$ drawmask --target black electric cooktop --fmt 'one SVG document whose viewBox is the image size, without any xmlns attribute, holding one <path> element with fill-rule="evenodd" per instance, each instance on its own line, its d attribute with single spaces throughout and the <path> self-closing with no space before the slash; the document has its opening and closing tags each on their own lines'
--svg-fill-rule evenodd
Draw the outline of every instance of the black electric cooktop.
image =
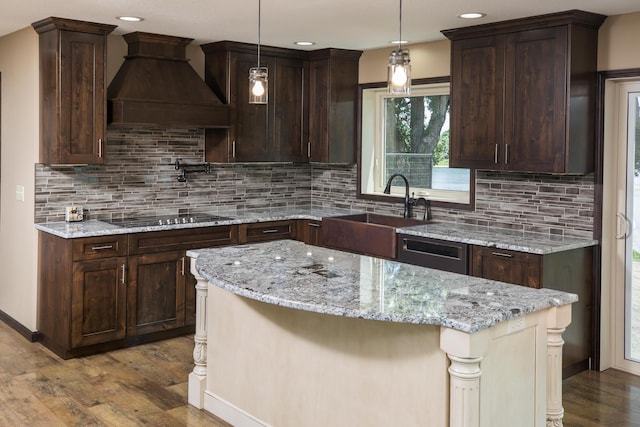
<svg viewBox="0 0 640 427">
<path fill-rule="evenodd" d="M 117 219 L 113 219 L 108 222 L 114 225 L 125 227 L 143 227 L 164 225 L 185 224 L 208 222 L 213 222 L 231 219 L 231 218 L 222 216 L 202 214 L 194 214 L 192 215 L 186 215 L 172 216 L 168 215 L 162 216 L 149 216 L 133 217 Z"/>
</svg>

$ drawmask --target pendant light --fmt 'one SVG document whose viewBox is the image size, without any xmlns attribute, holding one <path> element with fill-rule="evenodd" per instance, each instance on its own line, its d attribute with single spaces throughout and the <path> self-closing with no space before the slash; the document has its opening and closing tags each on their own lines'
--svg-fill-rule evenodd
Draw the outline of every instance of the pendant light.
<svg viewBox="0 0 640 427">
<path fill-rule="evenodd" d="M 391 94 L 410 94 L 411 80 L 411 71 L 409 51 L 408 49 L 402 49 L 402 0 L 400 0 L 399 19 L 400 37 L 398 41 L 398 49 L 391 52 L 389 57 L 388 74 L 388 92 Z"/>
<path fill-rule="evenodd" d="M 257 57 L 257 67 L 250 68 L 249 73 L 249 104 L 267 104 L 268 100 L 268 71 L 267 67 L 260 67 L 260 54 L 261 10 L 261 0 L 258 0 L 258 34 Z"/>
</svg>

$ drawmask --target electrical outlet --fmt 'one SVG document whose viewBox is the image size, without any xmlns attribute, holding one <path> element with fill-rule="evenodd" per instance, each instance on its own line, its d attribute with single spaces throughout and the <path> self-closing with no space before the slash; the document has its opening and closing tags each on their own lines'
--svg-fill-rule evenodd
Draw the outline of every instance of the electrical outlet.
<svg viewBox="0 0 640 427">
<path fill-rule="evenodd" d="M 16 185 L 16 200 L 24 202 L 24 196 L 25 198 L 24 190 L 25 192 L 24 186 L 20 185 Z"/>
<path fill-rule="evenodd" d="M 519 318 L 515 318 L 508 321 L 508 333 L 510 334 L 524 329 L 525 327 L 525 321 L 523 317 L 517 317 Z"/>
</svg>

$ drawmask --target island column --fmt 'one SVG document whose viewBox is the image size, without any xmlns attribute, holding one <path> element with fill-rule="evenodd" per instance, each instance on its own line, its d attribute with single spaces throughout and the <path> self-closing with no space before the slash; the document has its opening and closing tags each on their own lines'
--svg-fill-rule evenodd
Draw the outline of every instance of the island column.
<svg viewBox="0 0 640 427">
<path fill-rule="evenodd" d="M 192 255 L 190 266 L 191 271 L 197 281 L 196 286 L 196 320 L 194 340 L 195 342 L 193 354 L 194 360 L 194 370 L 189 374 L 188 387 L 188 403 L 199 409 L 204 409 L 204 395 L 206 387 L 207 365 L 207 338 L 206 311 L 208 291 L 208 281 L 199 275 L 195 267 L 197 257 Z"/>
</svg>

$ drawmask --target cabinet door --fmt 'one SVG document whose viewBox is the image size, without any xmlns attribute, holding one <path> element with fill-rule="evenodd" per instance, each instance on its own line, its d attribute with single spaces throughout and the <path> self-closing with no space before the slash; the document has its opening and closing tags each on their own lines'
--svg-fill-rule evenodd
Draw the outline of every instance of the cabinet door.
<svg viewBox="0 0 640 427">
<path fill-rule="evenodd" d="M 180 327 L 185 325 L 185 277 L 188 267 L 184 251 L 171 252 L 134 256 L 129 259 L 129 277 L 127 301 L 128 310 L 127 331 L 130 336 L 138 335 Z"/>
<path fill-rule="evenodd" d="M 507 35 L 506 46 L 505 133 L 505 168 L 518 171 L 563 172 L 565 161 L 567 94 L 567 26 L 523 31 Z"/>
<path fill-rule="evenodd" d="M 455 40 L 452 46 L 450 164 L 453 167 L 488 169 L 500 169 L 503 155 L 503 110 L 504 66 L 504 36 L 497 35 L 471 39 Z"/>
<path fill-rule="evenodd" d="M 303 106 L 306 97 L 304 87 L 304 62 L 298 59 L 284 58 L 275 58 L 275 69 L 270 82 L 270 96 L 273 100 L 273 107 L 270 111 L 271 116 L 269 122 L 274 124 L 269 134 L 269 144 L 273 154 L 277 155 L 277 160 L 285 162 L 298 162 L 306 160 L 306 142 L 303 138 L 304 127 L 303 122 L 304 117 Z"/>
<path fill-rule="evenodd" d="M 358 64 L 359 54 L 351 53 L 343 56 L 329 53 L 326 58 L 312 60 L 309 64 L 309 88 L 308 111 L 309 143 L 308 156 L 310 162 L 333 163 L 342 163 L 349 164 L 355 161 L 356 132 L 357 116 L 356 108 L 358 77 Z"/>
<path fill-rule="evenodd" d="M 299 220 L 297 224 L 297 239 L 307 244 L 319 246 L 322 246 L 322 221 L 316 220 Z"/>
<path fill-rule="evenodd" d="M 541 288 L 541 257 L 538 255 L 514 251 L 504 250 L 486 247 L 472 246 L 472 252 L 471 275 L 488 279 L 535 288 Z"/>
<path fill-rule="evenodd" d="M 309 142 L 310 146 L 308 150 L 309 161 L 314 162 L 328 162 L 329 130 L 328 124 L 329 117 L 328 109 L 330 100 L 329 82 L 329 61 L 324 59 L 320 60 L 311 61 L 309 67 L 309 84 L 310 88 L 309 97 Z"/>
<path fill-rule="evenodd" d="M 270 75 L 269 92 L 269 104 L 249 104 L 249 69 L 257 66 L 257 56 L 252 54 L 231 53 L 231 73 L 230 77 L 231 91 L 231 102 L 234 107 L 232 111 L 232 128 L 231 132 L 232 148 L 232 160 L 238 162 L 248 162 L 273 160 L 273 153 L 269 152 L 268 137 L 269 130 L 268 117 L 269 108 L 273 101 L 272 80 Z M 270 74 L 273 69 L 272 59 L 261 56 L 261 66 L 268 66 Z"/>
<path fill-rule="evenodd" d="M 105 139 L 106 127 L 105 68 L 105 39 L 104 35 L 89 34 L 72 31 L 61 31 L 60 50 L 60 82 L 59 99 L 60 107 L 58 140 L 61 163 L 104 163 L 103 144 Z"/>
<path fill-rule="evenodd" d="M 126 257 L 112 258 L 73 262 L 73 283 L 71 313 L 71 347 L 73 348 L 112 341 L 125 338 L 126 332 L 126 292 L 125 271 Z"/>
</svg>

